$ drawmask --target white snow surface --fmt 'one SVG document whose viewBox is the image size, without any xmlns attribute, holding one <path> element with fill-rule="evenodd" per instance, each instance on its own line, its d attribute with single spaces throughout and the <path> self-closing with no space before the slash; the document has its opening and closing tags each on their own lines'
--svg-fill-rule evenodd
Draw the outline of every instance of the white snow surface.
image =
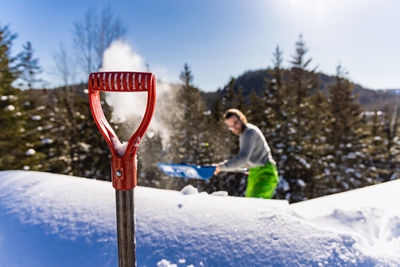
<svg viewBox="0 0 400 267">
<path fill-rule="evenodd" d="M 31 148 L 27 150 L 25 154 L 28 156 L 30 156 L 36 154 L 36 151 L 33 149 Z"/>
<path fill-rule="evenodd" d="M 14 111 L 15 110 L 15 106 L 13 105 L 8 105 L 8 106 L 4 108 L 8 111 Z"/>
<path fill-rule="evenodd" d="M 135 188 L 137 257 L 138 266 L 293 266 L 400 266 L 400 208 L 397 204 L 400 199 L 400 181 L 396 180 L 378 185 L 290 205 L 285 201 L 232 197 L 220 192 L 213 195 L 199 192 L 192 187 L 188 187 L 180 192 L 142 187 Z M 0 176 L 0 266 L 118 266 L 115 217 L 115 192 L 110 182 L 32 171 L 1 171 Z"/>
</svg>

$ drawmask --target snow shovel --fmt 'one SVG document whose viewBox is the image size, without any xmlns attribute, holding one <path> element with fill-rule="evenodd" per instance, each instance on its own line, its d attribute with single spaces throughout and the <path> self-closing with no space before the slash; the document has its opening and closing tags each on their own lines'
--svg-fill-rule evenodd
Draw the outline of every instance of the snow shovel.
<svg viewBox="0 0 400 267">
<path fill-rule="evenodd" d="M 162 163 L 158 163 L 159 169 L 169 176 L 182 178 L 197 179 L 201 179 L 206 180 L 212 177 L 217 166 L 205 166 L 189 164 L 180 164 Z M 246 168 L 242 168 L 244 169 L 239 169 L 235 171 L 230 171 L 233 172 L 247 174 L 249 170 Z"/>
<path fill-rule="evenodd" d="M 177 177 L 195 179 L 204 179 L 204 180 L 208 179 L 213 176 L 216 167 L 214 166 L 205 166 L 186 164 L 176 164 L 162 163 L 158 163 L 158 167 L 166 174 L 170 176 Z"/>
<path fill-rule="evenodd" d="M 118 249 L 118 256 L 119 266 L 136 266 L 135 214 L 134 209 L 134 188 L 137 184 L 137 177 L 136 154 L 139 144 L 151 120 L 154 111 L 156 94 L 156 82 L 154 74 L 141 72 L 97 72 L 89 74 L 89 99 L 91 111 L 98 128 L 108 144 L 112 154 L 112 184 L 116 191 L 116 209 Z M 121 144 L 116 134 L 108 122 L 102 110 L 100 98 L 100 91 L 115 92 L 148 92 L 147 107 L 143 119 L 137 130 L 130 138 L 127 144 Z"/>
</svg>

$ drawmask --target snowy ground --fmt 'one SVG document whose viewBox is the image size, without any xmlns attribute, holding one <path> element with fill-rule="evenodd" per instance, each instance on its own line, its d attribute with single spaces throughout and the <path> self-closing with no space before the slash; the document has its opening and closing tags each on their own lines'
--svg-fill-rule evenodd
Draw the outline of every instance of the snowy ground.
<svg viewBox="0 0 400 267">
<path fill-rule="evenodd" d="M 222 191 L 212 195 L 197 192 L 194 188 L 186 187 L 181 192 L 140 187 L 135 188 L 137 251 L 138 266 L 308 266 L 400 266 L 400 208 L 397 204 L 400 199 L 400 180 L 292 205 L 284 201 L 240 198 L 227 196 Z M 117 266 L 114 190 L 110 183 L 81 178 L 37 172 L 13 171 L 2 171 L 0 175 L 0 266 Z"/>
</svg>

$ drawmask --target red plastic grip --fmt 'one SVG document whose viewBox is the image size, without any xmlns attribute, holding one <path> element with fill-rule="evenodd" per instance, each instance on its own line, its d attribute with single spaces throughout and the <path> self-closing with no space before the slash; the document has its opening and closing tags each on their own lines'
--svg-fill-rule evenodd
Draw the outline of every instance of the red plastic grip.
<svg viewBox="0 0 400 267">
<path fill-rule="evenodd" d="M 154 74 L 145 72 L 96 72 L 89 75 L 89 99 L 91 111 L 96 124 L 109 146 L 112 153 L 112 183 L 114 188 L 118 190 L 132 190 L 137 184 L 137 169 L 135 160 L 135 156 L 140 142 L 150 122 L 154 112 L 156 95 L 156 82 Z M 119 139 L 107 120 L 102 109 L 100 99 L 100 91 L 121 92 L 148 92 L 147 105 L 143 119 L 136 132 L 132 134 L 128 142 L 127 149 L 123 155 L 118 154 L 116 147 L 116 143 L 120 143 Z"/>
<path fill-rule="evenodd" d="M 151 73 L 139 72 L 96 72 L 90 74 L 89 79 L 89 83 L 93 91 L 106 91 L 123 92 L 127 92 L 148 91 L 152 86 L 152 77 L 155 76 Z"/>
</svg>

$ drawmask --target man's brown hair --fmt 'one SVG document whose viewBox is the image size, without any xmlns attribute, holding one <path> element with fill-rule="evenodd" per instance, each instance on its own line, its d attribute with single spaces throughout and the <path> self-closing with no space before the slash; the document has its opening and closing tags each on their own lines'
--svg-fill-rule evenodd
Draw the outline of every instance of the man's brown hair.
<svg viewBox="0 0 400 267">
<path fill-rule="evenodd" d="M 236 109 L 228 109 L 224 114 L 224 119 L 228 119 L 233 116 L 235 116 L 244 124 L 248 123 L 247 122 L 247 118 L 246 117 L 240 110 Z"/>
</svg>

